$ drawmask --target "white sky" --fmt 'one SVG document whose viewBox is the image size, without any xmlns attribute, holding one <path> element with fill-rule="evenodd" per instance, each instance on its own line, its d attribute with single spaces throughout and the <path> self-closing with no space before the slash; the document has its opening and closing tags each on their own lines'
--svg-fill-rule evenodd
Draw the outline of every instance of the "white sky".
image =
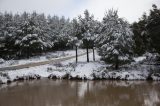
<svg viewBox="0 0 160 106">
<path fill-rule="evenodd" d="M 21 13 L 24 11 L 30 12 L 35 11 L 39 12 L 40 13 L 45 13 L 46 15 L 50 14 L 51 15 L 55 15 L 61 16 L 63 15 L 70 18 L 76 17 L 81 14 L 82 15 L 85 9 L 88 9 L 90 13 L 94 14 L 95 18 L 96 19 L 101 20 L 104 16 L 105 11 L 112 8 L 114 9 L 118 9 L 119 11 L 119 15 L 120 17 L 124 17 L 126 19 L 130 22 L 136 21 L 141 17 L 144 12 L 148 12 L 149 9 L 151 9 L 152 4 L 156 4 L 159 8 L 160 6 L 160 0 L 0 0 L 0 12 L 9 11 L 7 12 Z"/>
</svg>

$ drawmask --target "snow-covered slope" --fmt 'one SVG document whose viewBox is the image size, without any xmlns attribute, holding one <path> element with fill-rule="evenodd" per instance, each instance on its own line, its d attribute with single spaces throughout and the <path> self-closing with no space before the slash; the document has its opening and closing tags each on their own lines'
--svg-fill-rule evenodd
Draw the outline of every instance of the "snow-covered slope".
<svg viewBox="0 0 160 106">
<path fill-rule="evenodd" d="M 11 60 L 5 61 L 2 59 L 0 59 L 0 68 L 10 66 L 20 65 L 25 64 L 39 62 L 48 60 L 58 58 L 62 58 L 68 56 L 74 56 L 75 54 L 75 50 L 68 50 L 66 51 L 62 51 L 50 52 L 41 56 L 35 56 L 29 59 L 14 60 Z M 83 49 L 79 49 L 78 52 L 80 54 L 87 52 Z"/>
<path fill-rule="evenodd" d="M 102 61 L 100 61 L 100 57 L 99 57 L 96 52 L 96 61 L 94 62 L 92 58 L 92 53 L 90 53 L 89 58 L 90 56 L 90 61 L 88 64 L 86 61 L 86 55 L 81 56 L 78 58 L 78 62 L 76 65 L 75 60 L 76 62 L 75 58 L 73 59 L 68 60 L 60 62 L 55 63 L 51 63 L 46 65 L 39 66 L 28 68 L 18 70 L 14 70 L 2 72 L 0 72 L 0 83 L 5 83 L 14 81 L 19 80 L 25 80 L 34 79 L 45 78 L 56 79 L 54 78 L 63 79 L 87 79 L 89 80 L 100 79 L 127 80 L 145 80 L 149 79 L 154 80 L 160 80 L 160 74 L 155 70 L 159 70 L 160 68 L 160 67 L 156 66 L 145 65 L 137 64 L 141 61 L 143 61 L 143 59 L 134 59 L 137 61 L 132 64 L 125 67 L 127 68 L 122 68 L 119 70 L 112 70 L 106 67 L 111 66 L 106 64 Z"/>
</svg>

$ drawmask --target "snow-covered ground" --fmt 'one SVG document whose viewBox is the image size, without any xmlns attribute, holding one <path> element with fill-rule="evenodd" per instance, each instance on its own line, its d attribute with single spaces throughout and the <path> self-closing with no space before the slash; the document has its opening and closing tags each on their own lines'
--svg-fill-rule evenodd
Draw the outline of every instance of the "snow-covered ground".
<svg viewBox="0 0 160 106">
<path fill-rule="evenodd" d="M 4 72 L 0 72 L 0 83 L 5 83 L 14 81 L 19 80 L 26 80 L 33 79 L 46 78 L 55 79 L 53 78 L 64 79 L 86 79 L 90 80 L 97 79 L 109 79 L 132 80 L 145 80 L 149 79 L 154 80 L 160 80 L 160 74 L 155 70 L 159 70 L 160 68 L 159 66 L 153 66 L 141 64 L 138 64 L 145 59 L 145 57 L 141 57 L 135 58 L 135 62 L 128 66 L 119 70 L 112 70 L 106 67 L 111 66 L 106 64 L 102 61 L 100 61 L 100 55 L 99 57 L 96 52 L 96 60 L 95 63 L 92 58 L 93 56 L 91 52 L 89 55 L 90 59 L 90 61 L 88 64 L 86 61 L 86 55 L 81 56 L 78 58 L 78 62 L 76 65 L 75 60 L 75 58 L 68 60 L 60 62 L 47 64 L 45 65 L 27 68 L 23 69 L 6 71 Z"/>
<path fill-rule="evenodd" d="M 10 66 L 20 65 L 25 64 L 38 62 L 45 61 L 57 58 L 63 58 L 67 56 L 74 56 L 75 54 L 75 50 L 69 50 L 65 51 L 61 51 L 51 52 L 45 54 L 41 56 L 35 56 L 29 59 L 14 60 L 11 60 L 5 61 L 2 59 L 0 59 L 0 68 Z M 82 49 L 78 49 L 78 53 L 81 54 L 86 52 L 86 50 Z"/>
<path fill-rule="evenodd" d="M 75 76 L 75 74 L 79 75 L 81 77 L 86 74 L 88 73 L 87 77 L 91 73 L 93 72 L 91 71 L 98 69 L 96 68 L 101 67 L 101 63 L 97 62 L 93 62 L 92 57 L 92 53 L 90 53 L 90 58 L 92 62 L 88 63 L 84 62 L 86 61 L 86 55 L 82 56 L 78 58 L 78 64 L 75 63 L 75 59 L 76 58 L 72 59 L 58 63 L 52 63 L 45 65 L 33 67 L 22 69 L 17 70 L 13 70 L 2 72 L 0 72 L 0 82 L 2 83 L 6 83 L 8 81 L 12 81 L 22 79 L 30 79 L 34 78 L 36 79 L 40 77 L 46 77 L 53 76 L 53 75 L 57 77 L 55 78 L 62 78 L 69 73 Z M 96 55 L 96 60 L 99 61 L 99 57 L 100 56 Z M 89 79 L 91 79 L 90 77 Z M 80 68 L 81 67 L 83 68 Z"/>
</svg>

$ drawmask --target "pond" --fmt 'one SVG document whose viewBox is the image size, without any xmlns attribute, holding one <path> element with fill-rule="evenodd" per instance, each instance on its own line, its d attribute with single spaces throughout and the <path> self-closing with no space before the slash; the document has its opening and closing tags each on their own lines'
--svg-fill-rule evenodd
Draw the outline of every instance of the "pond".
<svg viewBox="0 0 160 106">
<path fill-rule="evenodd" d="M 38 80 L 19 82 L 15 82 L 8 85 L 0 85 L 0 106 L 160 106 L 160 82 L 144 81 L 112 81 L 108 80 L 98 81 L 86 81 L 64 80 L 57 80 L 41 79 L 43 80 Z"/>
</svg>

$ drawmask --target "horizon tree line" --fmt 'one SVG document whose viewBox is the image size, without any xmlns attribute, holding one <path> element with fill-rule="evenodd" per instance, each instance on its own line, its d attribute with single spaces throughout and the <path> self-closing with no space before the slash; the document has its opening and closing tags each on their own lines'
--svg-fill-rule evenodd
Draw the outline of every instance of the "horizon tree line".
<svg viewBox="0 0 160 106">
<path fill-rule="evenodd" d="M 80 16 L 71 20 L 67 19 L 63 16 L 62 17 L 56 16 L 49 16 L 51 15 L 46 16 L 43 14 L 39 14 L 35 12 L 31 13 L 24 12 L 23 14 L 15 14 L 4 12 L 6 13 L 0 13 L 0 58 L 8 59 L 12 59 L 29 58 L 30 56 L 39 55 L 51 51 L 71 49 L 76 48 L 76 56 L 77 58 L 77 50 L 80 46 L 80 48 L 86 48 L 87 56 L 87 62 L 89 62 L 89 50 L 90 48 L 95 55 L 94 50 L 96 47 L 99 54 L 105 62 L 110 63 L 117 69 L 118 69 L 120 65 L 132 62 L 134 56 L 141 56 L 147 52 L 156 53 L 160 53 L 160 43 L 159 45 L 160 39 L 160 9 L 154 4 L 148 15 L 144 14 L 138 22 L 134 22 L 133 24 L 129 24 L 126 20 L 118 16 L 118 11 L 111 9 L 106 12 L 104 17 L 102 21 L 95 20 L 94 15 L 90 14 L 88 10 L 84 10 L 84 16 Z M 93 59 L 95 62 L 95 56 L 93 55 Z M 79 59 L 76 58 L 76 63 Z"/>
</svg>

